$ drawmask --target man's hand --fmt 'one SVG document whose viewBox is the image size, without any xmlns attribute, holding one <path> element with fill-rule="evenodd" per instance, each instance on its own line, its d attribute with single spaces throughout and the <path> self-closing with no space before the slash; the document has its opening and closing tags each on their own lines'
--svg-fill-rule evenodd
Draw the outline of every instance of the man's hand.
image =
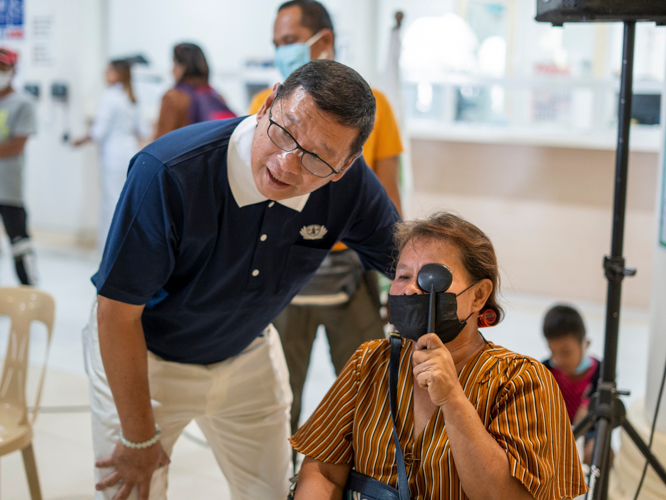
<svg viewBox="0 0 666 500">
<path fill-rule="evenodd" d="M 462 393 L 455 364 L 450 353 L 437 335 L 430 333 L 419 338 L 412 356 L 413 372 L 417 382 L 420 387 L 428 390 L 431 401 L 438 406 L 443 406 L 451 397 Z"/>
<path fill-rule="evenodd" d="M 134 486 L 138 484 L 138 500 L 148 500 L 149 496 L 151 479 L 155 470 L 170 463 L 170 460 L 159 441 L 151 447 L 143 449 L 137 449 L 129 448 L 118 442 L 111 456 L 98 460 L 95 465 L 99 468 L 115 467 L 116 470 L 96 484 L 96 489 L 99 491 L 115 485 L 119 482 L 123 482 L 112 500 L 124 500 L 128 498 Z"/>
</svg>

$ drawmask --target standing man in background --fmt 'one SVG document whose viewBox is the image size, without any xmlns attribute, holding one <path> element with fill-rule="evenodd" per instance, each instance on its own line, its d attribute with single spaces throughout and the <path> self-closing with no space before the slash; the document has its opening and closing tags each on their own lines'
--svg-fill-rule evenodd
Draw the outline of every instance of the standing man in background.
<svg viewBox="0 0 666 500">
<path fill-rule="evenodd" d="M 17 276 L 22 284 L 34 286 L 36 282 L 34 267 L 34 254 L 27 228 L 27 217 L 23 199 L 23 174 L 25 162 L 24 151 L 27 138 L 36 131 L 35 112 L 33 105 L 27 98 L 15 92 L 11 85 L 15 74 L 15 66 L 18 60 L 18 54 L 6 48 L 0 48 L 0 216 L 10 240 Z"/>
<path fill-rule="evenodd" d="M 357 255 L 343 244 L 338 243 L 309 283 L 273 323 L 280 334 L 288 366 L 293 397 L 291 420 L 292 434 L 297 431 L 300 414 L 302 394 L 309 364 L 312 347 L 319 324 L 325 326 L 333 364 L 337 374 L 360 345 L 366 341 L 384 337 L 383 321 L 380 315 L 379 289 L 376 274 L 372 272 L 364 274 Z M 285 80 L 295 70 L 310 60 L 335 58 L 335 34 L 330 15 L 322 4 L 314 0 L 293 0 L 280 5 L 274 25 L 273 41 L 276 47 L 275 62 Z M 399 156 L 403 150 L 397 123 L 386 95 L 373 88 L 377 106 L 374 128 L 364 147 L 363 154 L 367 164 L 376 174 L 400 214 L 401 210 L 399 188 Z M 256 113 L 270 94 L 271 88 L 255 95 L 250 106 L 250 114 Z"/>
</svg>

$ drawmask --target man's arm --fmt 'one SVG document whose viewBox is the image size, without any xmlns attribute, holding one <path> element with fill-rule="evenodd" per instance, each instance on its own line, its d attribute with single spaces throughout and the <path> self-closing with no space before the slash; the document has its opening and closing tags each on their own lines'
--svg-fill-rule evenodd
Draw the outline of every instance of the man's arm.
<svg viewBox="0 0 666 500">
<path fill-rule="evenodd" d="M 394 204 L 388 196 L 378 177 L 367 167 L 362 156 L 351 168 L 346 180 L 359 186 L 358 195 L 355 199 L 355 210 L 352 221 L 341 241 L 353 250 L 357 252 L 366 270 L 373 269 L 382 273 L 392 279 L 395 249 L 394 234 L 394 224 L 399 221 L 400 217 Z"/>
<path fill-rule="evenodd" d="M 150 439 L 155 433 L 155 424 L 150 399 L 147 368 L 147 349 L 141 319 L 144 306 L 132 305 L 98 296 L 98 313 L 97 311 L 100 348 L 103 362 L 109 385 L 113 394 L 125 437 L 132 442 L 141 442 Z"/>
<path fill-rule="evenodd" d="M 0 144 L 0 158 L 14 157 L 22 153 L 24 149 L 28 136 L 14 136 L 1 143 Z"/>
<path fill-rule="evenodd" d="M 156 434 L 155 422 L 151 404 L 148 378 L 147 349 L 141 319 L 144 306 L 132 305 L 99 296 L 97 314 L 100 350 L 107 378 L 116 406 L 120 420 L 122 432 L 127 440 L 137 443 L 148 441 Z M 126 499 L 135 484 L 139 486 L 139 499 L 148 499 L 150 480 L 154 471 L 161 466 L 168 464 L 169 460 L 159 442 L 149 448 L 135 449 L 126 447 L 119 442 L 116 447 L 112 456 L 98 461 L 96 467 L 115 467 L 115 471 L 97 484 L 98 490 L 123 482 L 116 499 Z"/>
<path fill-rule="evenodd" d="M 402 217 L 402 211 L 399 187 L 399 179 L 400 167 L 399 156 L 395 156 L 375 160 L 375 172 L 382 185 L 384 186 L 389 197 L 395 206 L 400 216 Z"/>
</svg>

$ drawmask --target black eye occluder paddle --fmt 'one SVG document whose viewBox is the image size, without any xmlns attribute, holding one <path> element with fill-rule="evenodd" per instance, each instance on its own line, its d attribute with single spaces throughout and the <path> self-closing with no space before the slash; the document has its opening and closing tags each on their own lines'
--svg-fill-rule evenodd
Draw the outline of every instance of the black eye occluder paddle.
<svg viewBox="0 0 666 500">
<path fill-rule="evenodd" d="M 432 263 L 424 266 L 420 269 L 417 278 L 417 283 L 422 290 L 430 294 L 428 322 L 428 333 L 435 333 L 436 317 L 436 294 L 447 291 L 452 283 L 452 274 L 449 268 L 441 264 Z"/>
</svg>

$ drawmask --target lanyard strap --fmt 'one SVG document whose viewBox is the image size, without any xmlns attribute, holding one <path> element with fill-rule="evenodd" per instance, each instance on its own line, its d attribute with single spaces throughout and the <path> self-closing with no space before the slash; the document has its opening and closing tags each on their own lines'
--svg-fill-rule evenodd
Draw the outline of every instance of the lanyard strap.
<svg viewBox="0 0 666 500">
<path fill-rule="evenodd" d="M 400 500 L 410 500 L 409 486 L 403 454 L 396 425 L 397 415 L 397 389 L 399 377 L 399 370 L 402 340 L 400 336 L 392 333 L 389 337 L 391 346 L 389 369 L 389 393 L 391 414 L 393 426 L 393 432 L 396 451 L 396 460 L 398 472 L 398 491 Z"/>
</svg>

